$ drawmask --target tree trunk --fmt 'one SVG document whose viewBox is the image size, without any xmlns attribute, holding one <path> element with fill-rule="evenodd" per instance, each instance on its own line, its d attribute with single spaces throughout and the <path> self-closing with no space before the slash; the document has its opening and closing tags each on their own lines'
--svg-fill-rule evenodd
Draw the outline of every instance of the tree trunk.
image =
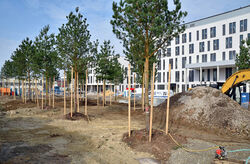
<svg viewBox="0 0 250 164">
<path fill-rule="evenodd" d="M 30 79 L 30 71 L 28 71 L 28 83 L 29 87 L 28 91 L 29 95 L 28 94 L 29 98 L 28 96 L 29 100 L 31 100 L 31 92 Z"/>
<path fill-rule="evenodd" d="M 74 89 L 74 108 L 76 114 L 77 112 L 77 81 L 76 83 L 77 77 L 77 71 L 75 71 L 75 76 Z"/>
<path fill-rule="evenodd" d="M 145 64 L 145 103 L 146 119 L 146 129 L 149 130 L 149 98 L 148 94 L 149 88 L 149 57 L 146 57 Z"/>
<path fill-rule="evenodd" d="M 46 91 L 45 102 L 45 106 L 47 106 L 48 92 L 48 78 L 46 74 L 46 86 L 45 87 Z"/>
<path fill-rule="evenodd" d="M 142 85 L 142 94 L 141 99 L 142 105 L 142 109 L 144 112 L 144 86 L 145 78 L 145 74 L 143 70 L 143 74 Z"/>
<path fill-rule="evenodd" d="M 106 87 L 105 80 L 103 80 L 103 108 L 105 105 L 105 95 L 106 97 L 105 93 Z"/>
<path fill-rule="evenodd" d="M 20 87 L 20 80 L 19 78 L 18 83 L 19 95 L 19 97 L 21 97 L 21 93 L 20 95 L 21 92 Z"/>
</svg>

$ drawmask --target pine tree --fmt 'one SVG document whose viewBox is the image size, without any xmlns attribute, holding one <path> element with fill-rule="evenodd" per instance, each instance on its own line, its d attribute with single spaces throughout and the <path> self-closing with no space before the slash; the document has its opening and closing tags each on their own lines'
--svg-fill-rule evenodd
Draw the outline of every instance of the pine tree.
<svg viewBox="0 0 250 164">
<path fill-rule="evenodd" d="M 120 3 L 113 2 L 113 11 L 114 13 L 112 18 L 111 23 L 113 27 L 113 31 L 116 35 L 118 39 L 122 40 L 124 47 L 128 46 L 131 40 L 140 41 L 140 48 L 143 49 L 139 52 L 143 52 L 143 57 L 141 58 L 145 60 L 144 68 L 145 78 L 145 98 L 146 120 L 149 120 L 149 113 L 147 112 L 149 109 L 149 100 L 148 96 L 149 82 L 149 64 L 150 58 L 156 55 L 158 50 L 164 46 L 175 37 L 185 30 L 185 26 L 180 24 L 184 23 L 182 20 L 188 13 L 181 11 L 181 4 L 179 0 L 174 0 L 175 9 L 169 11 L 168 5 L 168 1 L 166 0 L 120 0 Z M 147 128 L 148 126 L 148 121 L 147 122 Z"/>
<path fill-rule="evenodd" d="M 95 47 L 90 40 L 91 35 L 88 29 L 87 19 L 82 17 L 84 16 L 80 13 L 78 6 L 75 10 L 76 13 L 71 12 L 67 17 L 66 15 L 67 21 L 67 23 L 62 25 L 59 29 L 59 33 L 57 36 L 57 48 L 60 57 L 63 62 L 63 66 L 69 71 L 73 67 L 75 78 L 77 74 L 79 72 L 85 72 L 85 70 L 89 67 L 92 60 L 92 48 Z M 74 85 L 75 94 L 75 98 L 76 98 L 77 98 L 76 94 L 77 92 L 76 82 Z M 75 100 L 75 104 L 74 106 L 75 112 L 77 112 L 77 108 L 76 99 Z"/>
</svg>

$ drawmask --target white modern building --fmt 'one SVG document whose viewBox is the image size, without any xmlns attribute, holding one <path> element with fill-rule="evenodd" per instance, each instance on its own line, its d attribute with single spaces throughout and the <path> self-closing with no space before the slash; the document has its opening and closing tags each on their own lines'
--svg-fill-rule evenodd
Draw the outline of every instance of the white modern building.
<svg viewBox="0 0 250 164">
<path fill-rule="evenodd" d="M 168 80 L 169 64 L 171 64 L 171 89 L 176 92 L 180 92 L 196 85 L 209 85 L 214 83 L 219 84 L 224 83 L 229 76 L 236 71 L 235 62 L 235 58 L 240 49 L 241 40 L 245 40 L 250 37 L 250 5 L 245 7 L 244 7 L 209 17 L 186 23 L 186 30 L 172 41 L 171 42 L 170 46 L 161 49 L 158 53 L 160 60 L 158 64 L 158 72 L 155 90 L 166 90 Z M 247 90 L 249 90 L 249 86 L 247 86 Z"/>
</svg>

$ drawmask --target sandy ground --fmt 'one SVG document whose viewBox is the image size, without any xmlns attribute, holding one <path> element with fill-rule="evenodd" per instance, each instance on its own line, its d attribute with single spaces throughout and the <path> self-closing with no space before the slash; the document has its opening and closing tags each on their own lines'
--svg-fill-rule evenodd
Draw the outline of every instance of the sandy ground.
<svg viewBox="0 0 250 164">
<path fill-rule="evenodd" d="M 63 107 L 57 107 L 56 109 L 44 110 L 39 109 L 35 107 L 26 108 L 22 106 L 14 110 L 8 111 L 0 110 L 0 163 L 82 163 L 94 164 L 97 163 L 109 164 L 127 163 L 131 164 L 136 163 L 148 164 L 159 163 L 177 164 L 192 163 L 211 163 L 214 158 L 214 150 L 197 153 L 189 153 L 179 148 L 171 150 L 171 155 L 168 161 L 162 161 L 158 160 L 151 154 L 143 152 L 138 152 L 128 147 L 126 143 L 122 142 L 122 135 L 127 132 L 127 110 L 126 105 L 114 105 L 105 107 L 89 106 L 88 111 L 91 119 L 90 123 L 84 120 L 71 121 L 63 118 Z M 216 144 L 210 140 L 205 141 L 201 139 L 196 139 L 189 135 L 188 142 L 185 146 L 190 148 L 199 149 L 210 147 Z M 132 110 L 132 129 L 140 129 L 145 128 L 145 115 L 138 108 L 137 112 Z M 232 150 L 240 148 L 250 148 L 250 143 L 240 142 L 227 142 L 231 144 L 227 149 Z M 239 153 L 229 154 L 229 157 L 243 160 L 247 158 L 250 153 L 248 151 Z M 0 102 L 2 105 L 11 100 L 9 97 L 1 97 Z M 81 105 L 80 112 L 85 110 Z"/>
</svg>

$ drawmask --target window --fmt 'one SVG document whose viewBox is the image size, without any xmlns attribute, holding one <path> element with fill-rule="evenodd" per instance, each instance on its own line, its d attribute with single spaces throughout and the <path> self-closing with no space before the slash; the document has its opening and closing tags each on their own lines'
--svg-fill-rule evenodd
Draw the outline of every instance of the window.
<svg viewBox="0 0 250 164">
<path fill-rule="evenodd" d="M 213 81 L 217 81 L 217 69 L 213 69 Z"/>
<path fill-rule="evenodd" d="M 211 62 L 216 61 L 216 53 L 212 53 L 211 55 L 210 53 L 210 60 Z"/>
<path fill-rule="evenodd" d="M 165 70 L 165 60 L 163 60 L 163 70 Z"/>
<path fill-rule="evenodd" d="M 173 69 L 173 59 L 169 59 L 169 64 L 171 64 L 171 69 Z"/>
<path fill-rule="evenodd" d="M 178 67 L 178 60 L 179 59 L 175 58 L 175 69 L 179 68 Z"/>
<path fill-rule="evenodd" d="M 182 45 L 182 55 L 184 55 L 184 45 Z"/>
<path fill-rule="evenodd" d="M 187 38 L 186 34 L 182 34 L 182 43 L 186 43 Z"/>
<path fill-rule="evenodd" d="M 170 57 L 171 55 L 171 48 L 167 48 L 167 56 Z"/>
<path fill-rule="evenodd" d="M 176 71 L 175 74 L 175 81 L 178 82 L 179 82 L 179 78 L 180 76 L 179 71 Z"/>
<path fill-rule="evenodd" d="M 192 59 L 190 55 L 189 57 L 189 64 L 193 63 L 192 62 Z"/>
<path fill-rule="evenodd" d="M 216 27 L 211 27 L 210 30 L 210 38 L 216 37 Z"/>
<path fill-rule="evenodd" d="M 240 45 L 242 45 L 243 37 L 243 35 L 240 35 Z"/>
<path fill-rule="evenodd" d="M 240 32 L 247 31 L 247 19 L 243 19 L 245 20 L 240 20 Z"/>
<path fill-rule="evenodd" d="M 158 61 L 158 67 L 157 65 L 159 71 L 160 69 L 161 71 L 161 60 Z M 132 74 L 132 71 L 131 72 Z"/>
<path fill-rule="evenodd" d="M 200 42 L 199 45 L 199 52 L 204 52 L 205 50 L 204 46 L 204 42 Z"/>
<path fill-rule="evenodd" d="M 207 29 L 202 29 L 202 39 L 207 39 Z"/>
<path fill-rule="evenodd" d="M 226 60 L 226 55 L 224 51 L 222 54 L 222 59 L 223 61 Z"/>
<path fill-rule="evenodd" d="M 207 54 L 203 54 L 202 57 L 202 63 L 207 62 Z"/>
<path fill-rule="evenodd" d="M 232 75 L 232 68 L 226 68 L 225 76 L 225 80 L 226 79 Z"/>
<path fill-rule="evenodd" d="M 169 72 L 167 72 L 167 83 L 169 80 Z M 172 76 L 171 78 L 170 76 L 170 82 L 171 80 Z"/>
<path fill-rule="evenodd" d="M 158 72 L 157 79 L 159 80 L 157 80 L 159 84 L 161 81 L 161 72 Z"/>
<path fill-rule="evenodd" d="M 179 34 L 175 39 L 176 46 L 178 43 L 179 45 Z"/>
<path fill-rule="evenodd" d="M 202 81 L 205 81 L 205 70 L 203 68 L 202 73 Z"/>
<path fill-rule="evenodd" d="M 232 34 L 236 32 L 236 22 L 231 22 L 233 23 L 229 23 L 229 34 Z"/>
<path fill-rule="evenodd" d="M 223 24 L 223 37 L 226 33 L 226 26 L 227 25 Z"/>
<path fill-rule="evenodd" d="M 193 41 L 192 40 L 192 36 L 190 31 L 189 33 L 189 42 Z"/>
<path fill-rule="evenodd" d="M 189 70 L 189 82 L 194 82 L 194 70 Z"/>
<path fill-rule="evenodd" d="M 196 32 L 197 38 L 197 42 L 199 39 L 199 31 Z"/>
<path fill-rule="evenodd" d="M 194 44 L 189 44 L 189 54 L 193 54 L 194 52 Z"/>
<path fill-rule="evenodd" d="M 249 41 L 250 37 L 250 33 L 248 33 L 248 36 L 247 38 Z"/>
<path fill-rule="evenodd" d="M 184 71 L 182 71 L 182 82 L 184 82 Z"/>
<path fill-rule="evenodd" d="M 207 44 L 207 51 L 210 51 L 210 41 L 208 41 Z"/>
<path fill-rule="evenodd" d="M 163 83 L 165 83 L 165 72 L 163 72 Z"/>
<path fill-rule="evenodd" d="M 196 58 L 196 63 L 199 63 L 199 55 L 197 55 Z"/>
<path fill-rule="evenodd" d="M 157 89 L 160 90 L 164 90 L 165 89 L 165 85 L 157 85 Z"/>
<path fill-rule="evenodd" d="M 182 57 L 182 68 L 185 68 L 186 62 L 186 57 Z"/>
<path fill-rule="evenodd" d="M 210 69 L 208 69 L 207 72 L 207 81 L 210 81 Z"/>
<path fill-rule="evenodd" d="M 213 40 L 213 50 L 219 50 L 219 39 L 215 39 L 217 40 Z"/>
<path fill-rule="evenodd" d="M 229 51 L 229 60 L 234 60 L 236 55 L 236 51 L 235 50 L 233 51 Z"/>
<path fill-rule="evenodd" d="M 226 48 L 232 48 L 232 37 L 227 37 L 226 40 Z"/>
<path fill-rule="evenodd" d="M 180 49 L 179 51 L 179 47 L 178 45 L 175 49 L 175 55 L 178 56 L 180 52 L 179 53 Z"/>
</svg>

